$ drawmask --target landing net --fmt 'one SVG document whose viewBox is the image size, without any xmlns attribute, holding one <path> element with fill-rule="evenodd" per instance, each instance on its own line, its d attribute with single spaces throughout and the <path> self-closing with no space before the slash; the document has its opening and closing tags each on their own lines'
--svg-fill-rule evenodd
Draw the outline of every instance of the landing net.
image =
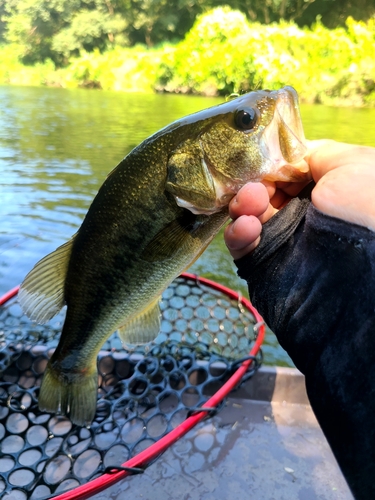
<svg viewBox="0 0 375 500">
<path fill-rule="evenodd" d="M 37 325 L 24 316 L 16 300 L 17 288 L 0 299 L 0 499 L 16 500 L 54 498 L 61 500 L 88 498 L 130 474 L 140 473 L 167 448 L 200 421 L 210 416 L 221 407 L 230 391 L 255 373 L 261 362 L 260 348 L 264 335 L 264 326 L 261 318 L 248 301 L 235 292 L 213 282 L 190 274 L 185 274 L 175 280 L 164 293 L 161 304 L 162 316 L 161 332 L 153 343 L 140 347 L 124 347 L 116 332 L 104 345 L 98 359 L 99 382 L 97 411 L 90 429 L 73 425 L 68 418 L 39 411 L 37 404 L 40 383 L 47 362 L 57 344 L 64 318 L 64 312 L 43 326 Z"/>
</svg>

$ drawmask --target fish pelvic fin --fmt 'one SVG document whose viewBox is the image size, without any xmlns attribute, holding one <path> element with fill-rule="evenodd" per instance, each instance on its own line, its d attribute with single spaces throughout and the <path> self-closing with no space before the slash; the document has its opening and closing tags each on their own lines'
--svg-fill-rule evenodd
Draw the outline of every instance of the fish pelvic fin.
<svg viewBox="0 0 375 500">
<path fill-rule="evenodd" d="M 96 367 L 89 372 L 70 376 L 62 374 L 49 362 L 46 368 L 41 385 L 38 402 L 40 410 L 52 413 L 56 413 L 68 416 L 72 423 L 82 426 L 89 426 L 95 417 L 97 398 L 98 377 Z"/>
<path fill-rule="evenodd" d="M 143 311 L 121 326 L 118 331 L 122 341 L 128 344 L 142 344 L 147 343 L 155 339 L 160 330 L 161 316 L 159 304 L 161 297 L 158 298 L 147 306 Z"/>
<path fill-rule="evenodd" d="M 60 311 L 64 304 L 64 286 L 74 238 L 74 237 L 39 261 L 28 274 L 22 283 L 18 295 L 18 300 L 25 314 L 31 319 L 39 323 L 44 323 L 53 317 Z"/>
</svg>

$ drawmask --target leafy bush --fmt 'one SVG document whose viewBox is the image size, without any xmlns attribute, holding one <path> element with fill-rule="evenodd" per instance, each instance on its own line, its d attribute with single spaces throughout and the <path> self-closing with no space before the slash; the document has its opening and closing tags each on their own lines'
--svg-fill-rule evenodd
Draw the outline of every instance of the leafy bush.
<svg viewBox="0 0 375 500">
<path fill-rule="evenodd" d="M 63 76 L 64 86 L 72 87 L 76 86 L 96 88 L 100 88 L 106 90 L 146 92 L 152 92 L 154 83 L 156 78 L 156 70 L 160 57 L 159 51 L 147 50 L 143 46 L 130 49 L 118 48 L 108 51 L 102 54 L 96 51 L 90 53 L 82 51 L 80 57 L 73 59 L 68 67 L 60 71 Z"/>
<path fill-rule="evenodd" d="M 210 94 L 226 94 L 236 91 L 246 91 L 254 87 L 273 88 L 288 84 L 297 88 L 303 101 L 310 102 L 328 102 L 343 98 L 357 104 L 371 102 L 375 76 L 375 20 L 365 22 L 356 22 L 352 19 L 347 19 L 347 28 L 327 29 L 318 20 L 312 28 L 299 28 L 295 23 L 282 21 L 278 24 L 264 25 L 257 23 L 249 23 L 243 14 L 225 7 L 215 9 L 209 13 L 201 16 L 183 41 L 178 44 L 173 52 L 165 55 L 158 73 L 158 89 L 173 92 L 186 92 Z"/>
<path fill-rule="evenodd" d="M 21 63 L 20 60 L 22 54 L 23 48 L 15 44 L 5 45 L 0 46 L 0 83 L 3 84 L 26 85 L 32 85 L 36 86 L 45 85 L 56 85 L 56 79 L 57 75 L 55 71 L 55 65 L 51 60 L 47 60 L 43 63 L 38 63 L 33 66 L 26 66 Z"/>
</svg>

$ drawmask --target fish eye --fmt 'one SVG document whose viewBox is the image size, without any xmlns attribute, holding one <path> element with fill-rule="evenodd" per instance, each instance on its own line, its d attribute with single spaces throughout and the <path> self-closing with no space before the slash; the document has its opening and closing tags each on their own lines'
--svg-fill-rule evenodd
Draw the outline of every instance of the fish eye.
<svg viewBox="0 0 375 500">
<path fill-rule="evenodd" d="M 241 110 L 236 110 L 234 119 L 236 127 L 241 130 L 250 130 L 254 128 L 257 122 L 258 116 L 254 108 L 246 108 Z"/>
</svg>

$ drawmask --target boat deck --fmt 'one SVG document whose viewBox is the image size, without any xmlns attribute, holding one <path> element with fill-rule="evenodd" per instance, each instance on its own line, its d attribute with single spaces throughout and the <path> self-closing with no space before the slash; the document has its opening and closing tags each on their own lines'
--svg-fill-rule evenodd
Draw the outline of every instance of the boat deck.
<svg viewBox="0 0 375 500">
<path fill-rule="evenodd" d="M 265 500 L 354 500 L 309 405 L 304 386 L 304 377 L 298 370 L 290 368 L 262 367 L 254 376 L 231 395 L 223 409 L 215 416 L 202 422 L 162 455 L 141 475 L 129 477 L 93 497 L 94 500 L 121 500 L 125 498 L 148 500 L 230 500 L 250 499 Z"/>
</svg>

